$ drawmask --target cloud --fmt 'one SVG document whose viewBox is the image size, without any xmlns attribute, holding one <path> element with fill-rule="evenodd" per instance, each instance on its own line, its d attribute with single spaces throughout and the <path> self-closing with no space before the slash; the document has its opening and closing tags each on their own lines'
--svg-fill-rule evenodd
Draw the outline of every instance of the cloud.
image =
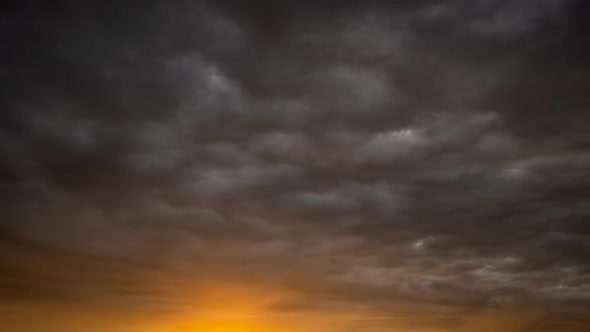
<svg viewBox="0 0 590 332">
<path fill-rule="evenodd" d="M 304 157 L 307 152 L 311 149 L 309 139 L 305 136 L 299 133 L 281 132 L 273 132 L 258 135 L 252 140 L 251 145 L 252 150 L 261 154 L 280 158 L 289 160 L 290 158 Z"/>
<path fill-rule="evenodd" d="M 21 300 L 111 305 L 115 301 L 126 309 L 142 307 L 176 310 L 191 301 L 183 299 L 184 281 L 197 288 L 217 279 L 283 288 L 290 295 L 265 307 L 276 315 L 347 313 L 337 331 L 380 331 L 395 328 L 485 331 L 493 329 L 578 331 L 584 327 L 583 315 L 588 309 L 588 163 L 585 104 L 588 78 L 581 56 L 572 51 L 582 41 L 575 1 L 541 1 L 534 6 L 521 0 L 395 2 L 269 1 L 259 7 L 233 2 L 150 1 L 142 9 L 130 3 L 92 2 L 82 5 L 71 0 L 47 9 L 19 4 L 1 19 L 7 52 L 0 55 L 6 87 L 0 94 L 0 245 L 6 252 L 0 264 L 8 273 L 0 279 L 0 305 Z M 522 319 L 511 314 L 522 309 Z"/>
<path fill-rule="evenodd" d="M 262 186 L 277 185 L 294 181 L 302 177 L 303 173 L 297 167 L 288 165 L 246 165 L 235 169 L 215 169 L 207 171 L 202 171 L 200 178 L 191 185 L 192 189 L 198 192 L 206 194 L 215 194 L 232 193 L 240 190 Z"/>
<path fill-rule="evenodd" d="M 428 147 L 428 139 L 413 129 L 402 129 L 393 131 L 375 134 L 364 146 L 360 147 L 358 154 L 360 159 L 377 163 L 390 162 L 406 158 L 418 157 L 424 153 L 424 148 Z"/>
</svg>

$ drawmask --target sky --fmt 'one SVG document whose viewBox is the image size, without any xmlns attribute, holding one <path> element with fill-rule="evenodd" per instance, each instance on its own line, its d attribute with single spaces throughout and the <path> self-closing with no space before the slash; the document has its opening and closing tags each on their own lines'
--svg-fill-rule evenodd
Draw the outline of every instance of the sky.
<svg viewBox="0 0 590 332">
<path fill-rule="evenodd" d="M 583 0 L 469 0 L 331 1 L 327 0 L 191 1 L 186 0 L 54 1 L 16 0 L 0 6 L 0 240 L 0 331 L 26 332 L 580 332 L 590 330 L 590 45 L 590 2 Z"/>
</svg>

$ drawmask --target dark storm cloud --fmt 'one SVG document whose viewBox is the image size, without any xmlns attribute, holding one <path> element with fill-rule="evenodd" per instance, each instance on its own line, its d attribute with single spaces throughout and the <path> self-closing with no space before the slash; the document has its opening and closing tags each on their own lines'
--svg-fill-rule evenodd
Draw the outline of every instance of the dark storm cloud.
<svg viewBox="0 0 590 332">
<path fill-rule="evenodd" d="M 16 2 L 2 17 L 2 76 L 0 144 L 1 246 L 20 259 L 2 258 L 1 297 L 98 297 L 96 287 L 147 304 L 168 298 L 147 276 L 137 291 L 118 286 L 123 282 L 107 277 L 113 268 L 132 279 L 142 279 L 138 269 L 205 278 L 222 274 L 280 283 L 301 291 L 301 297 L 269 307 L 271 311 L 319 311 L 342 307 L 391 314 L 413 327 L 423 311 L 434 316 L 427 326 L 469 326 L 460 316 L 471 309 L 528 307 L 544 312 L 537 325 L 576 330 L 590 301 L 590 231 L 588 125 L 588 67 L 581 59 L 584 23 L 580 23 L 581 2 L 571 1 L 402 1 L 398 2 L 308 1 L 219 2 L 151 1 L 143 3 L 98 1 L 81 3 L 61 1 L 52 6 L 31 1 Z M 63 271 L 43 272 L 42 256 L 61 263 Z M 68 269 L 80 263 L 96 273 L 75 274 Z"/>
</svg>

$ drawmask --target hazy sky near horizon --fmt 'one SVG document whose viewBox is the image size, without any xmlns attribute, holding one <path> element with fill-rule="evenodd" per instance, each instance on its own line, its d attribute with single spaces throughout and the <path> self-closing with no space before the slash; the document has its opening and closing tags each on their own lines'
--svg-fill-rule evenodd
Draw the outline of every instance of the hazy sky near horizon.
<svg viewBox="0 0 590 332">
<path fill-rule="evenodd" d="M 581 332 L 590 330 L 590 20 L 590 2 L 582 0 L 331 1 L 325 0 L 204 1 L 158 0 L 136 1 L 20 1 L 2 5 L 0 15 L 0 233 L 0 330 L 19 332 L 381 332 L 385 331 L 446 332 Z"/>
</svg>

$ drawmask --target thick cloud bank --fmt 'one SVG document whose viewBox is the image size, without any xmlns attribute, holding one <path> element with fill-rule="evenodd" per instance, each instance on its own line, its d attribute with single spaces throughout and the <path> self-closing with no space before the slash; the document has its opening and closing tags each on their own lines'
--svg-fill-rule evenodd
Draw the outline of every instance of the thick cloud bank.
<svg viewBox="0 0 590 332">
<path fill-rule="evenodd" d="M 331 331 L 390 331 L 392 326 L 419 331 L 581 331 L 589 328 L 590 290 L 590 134 L 587 2 L 583 1 L 290 1 L 14 1 L 0 16 L 1 60 L 0 123 L 0 309 L 27 303 L 91 303 L 163 311 L 176 310 L 181 297 L 177 278 L 198 286 L 210 280 L 244 280 L 257 285 L 280 285 L 292 295 L 269 305 L 261 315 L 318 313 L 336 311 L 363 313 Z M 15 332 L 21 322 L 16 319 L 7 322 Z"/>
</svg>

